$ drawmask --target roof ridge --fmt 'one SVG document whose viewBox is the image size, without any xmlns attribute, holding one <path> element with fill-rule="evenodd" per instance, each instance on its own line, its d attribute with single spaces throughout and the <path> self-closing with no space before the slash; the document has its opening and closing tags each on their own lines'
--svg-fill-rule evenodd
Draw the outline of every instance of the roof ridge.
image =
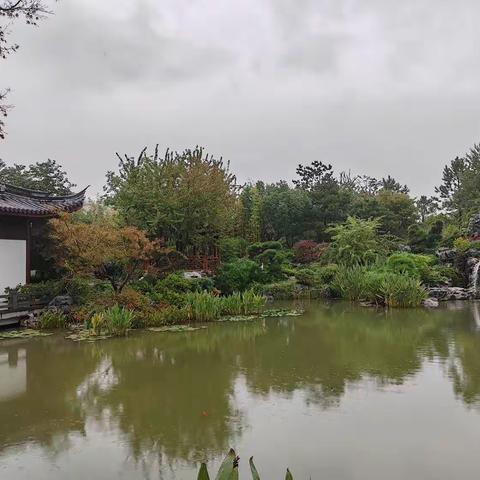
<svg viewBox="0 0 480 480">
<path fill-rule="evenodd" d="M 78 192 L 65 195 L 57 195 L 44 191 L 25 188 L 6 183 L 0 181 L 0 193 L 8 193 L 16 195 L 25 196 L 31 198 L 39 199 L 44 200 L 60 200 L 73 199 L 79 197 L 84 196 L 89 186 Z"/>
</svg>

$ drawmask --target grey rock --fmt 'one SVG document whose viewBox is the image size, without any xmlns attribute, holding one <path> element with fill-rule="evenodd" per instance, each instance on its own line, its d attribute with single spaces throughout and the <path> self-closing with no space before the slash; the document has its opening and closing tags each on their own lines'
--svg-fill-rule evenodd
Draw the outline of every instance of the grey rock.
<svg viewBox="0 0 480 480">
<path fill-rule="evenodd" d="M 471 298 L 471 293 L 469 289 L 460 287 L 452 287 L 445 286 L 441 287 L 433 287 L 428 289 L 428 293 L 430 297 L 434 298 L 440 301 L 459 300 L 467 300 Z"/>
<path fill-rule="evenodd" d="M 186 279 L 195 279 L 202 278 L 202 272 L 198 271 L 187 271 L 183 272 L 183 277 Z"/>
<path fill-rule="evenodd" d="M 48 304 L 48 308 L 51 309 L 59 309 L 70 308 L 73 304 L 73 300 L 71 296 L 67 295 L 63 295 L 61 296 L 57 296 Z"/>
<path fill-rule="evenodd" d="M 439 302 L 437 298 L 436 298 L 430 297 L 432 298 L 428 298 L 423 301 L 422 304 L 425 308 L 436 308 L 439 306 Z"/>
<path fill-rule="evenodd" d="M 454 249 L 444 248 L 440 248 L 436 253 L 436 254 L 438 258 L 441 263 L 452 263 L 454 262 L 457 255 L 456 251 Z"/>
<path fill-rule="evenodd" d="M 472 216 L 469 221 L 468 228 L 468 232 L 469 236 L 475 239 L 480 237 L 480 213 Z"/>
</svg>

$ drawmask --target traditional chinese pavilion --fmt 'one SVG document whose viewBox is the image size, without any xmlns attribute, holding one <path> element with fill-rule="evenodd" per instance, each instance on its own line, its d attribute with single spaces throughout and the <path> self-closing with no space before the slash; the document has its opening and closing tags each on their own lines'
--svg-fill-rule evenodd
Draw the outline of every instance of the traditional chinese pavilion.
<svg viewBox="0 0 480 480">
<path fill-rule="evenodd" d="M 78 193 L 64 196 L 55 196 L 45 192 L 30 190 L 0 183 L 0 296 L 6 287 L 14 287 L 20 284 L 28 283 L 35 268 L 36 256 L 33 239 L 41 235 L 42 229 L 48 219 L 53 217 L 60 212 L 73 212 L 80 209 L 84 203 L 86 189 Z"/>
</svg>

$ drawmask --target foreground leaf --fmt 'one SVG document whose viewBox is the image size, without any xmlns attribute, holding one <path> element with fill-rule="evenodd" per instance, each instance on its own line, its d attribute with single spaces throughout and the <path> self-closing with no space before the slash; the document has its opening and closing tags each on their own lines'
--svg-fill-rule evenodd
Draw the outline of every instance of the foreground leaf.
<svg viewBox="0 0 480 480">
<path fill-rule="evenodd" d="M 234 472 L 236 468 L 237 464 L 237 457 L 235 451 L 231 448 L 229 452 L 223 461 L 215 478 L 215 480 L 233 480 Z M 238 477 L 238 467 L 237 469 L 237 479 Z"/>
<path fill-rule="evenodd" d="M 260 480 L 260 477 L 256 468 L 253 461 L 253 456 L 251 456 L 249 461 L 252 478 L 254 480 Z"/>
<path fill-rule="evenodd" d="M 197 479 L 198 480 L 210 480 L 210 478 L 208 472 L 207 465 L 204 463 L 201 464 L 201 465 Z"/>
</svg>

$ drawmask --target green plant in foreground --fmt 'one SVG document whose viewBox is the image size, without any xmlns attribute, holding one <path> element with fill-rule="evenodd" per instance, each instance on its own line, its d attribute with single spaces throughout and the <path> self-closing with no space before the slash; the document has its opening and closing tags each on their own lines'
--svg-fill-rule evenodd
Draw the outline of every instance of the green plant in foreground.
<svg viewBox="0 0 480 480">
<path fill-rule="evenodd" d="M 39 329 L 57 329 L 66 328 L 67 324 L 67 319 L 66 315 L 62 312 L 57 310 L 46 310 L 40 314 L 39 319 Z"/>
<path fill-rule="evenodd" d="M 94 335 L 100 335 L 105 324 L 105 314 L 101 312 L 98 312 L 93 314 L 90 320 L 90 327 Z"/>
<path fill-rule="evenodd" d="M 214 480 L 239 480 L 238 466 L 239 458 L 233 449 L 231 449 L 223 461 Z M 210 478 L 206 464 L 202 462 L 198 475 L 197 480 L 210 480 Z M 254 480 L 260 480 L 260 476 L 253 462 L 253 457 L 251 457 L 249 462 L 252 478 Z M 293 480 L 293 476 L 287 467 L 285 480 Z"/>
<path fill-rule="evenodd" d="M 104 311 L 104 316 L 105 330 L 110 334 L 117 336 L 125 336 L 129 330 L 132 326 L 135 315 L 132 311 L 116 305 Z"/>
</svg>

